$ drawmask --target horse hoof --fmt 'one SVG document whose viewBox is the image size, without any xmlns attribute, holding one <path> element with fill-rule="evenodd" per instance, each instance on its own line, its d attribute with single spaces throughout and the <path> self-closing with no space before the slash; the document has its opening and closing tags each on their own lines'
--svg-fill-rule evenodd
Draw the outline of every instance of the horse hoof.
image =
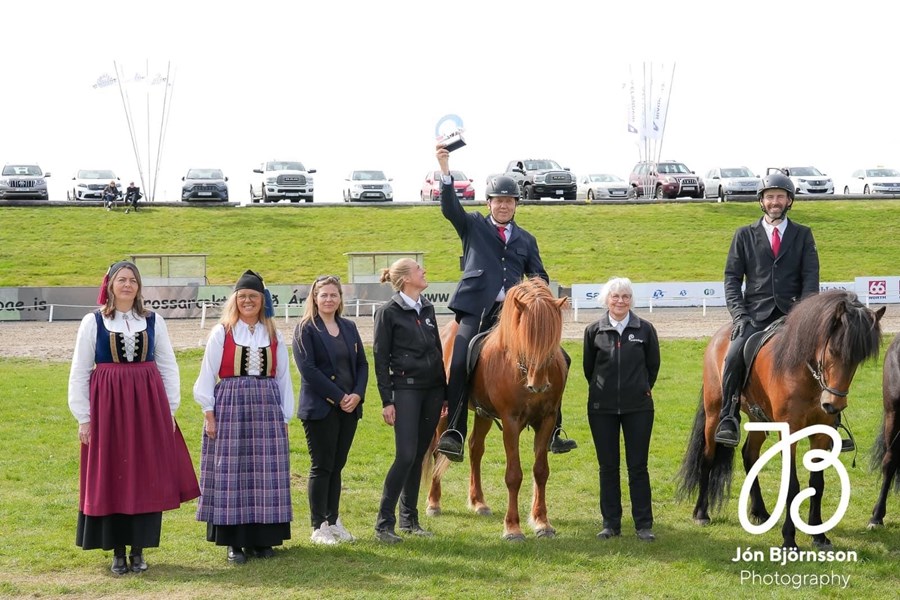
<svg viewBox="0 0 900 600">
<path fill-rule="evenodd" d="M 884 527 L 883 521 L 870 521 L 867 525 L 867 530 L 871 531 L 879 529 Z"/>
<path fill-rule="evenodd" d="M 482 516 L 491 516 L 492 512 L 490 508 L 486 506 L 480 506 L 482 507 L 478 507 L 475 511 L 477 515 Z"/>
<path fill-rule="evenodd" d="M 441 514 L 441 508 L 439 507 L 427 507 L 426 511 L 426 515 L 429 516 L 440 516 Z"/>
<path fill-rule="evenodd" d="M 556 537 L 556 530 L 553 528 L 548 526 L 548 527 L 541 529 L 536 530 L 536 537 L 540 538 L 544 538 L 551 539 Z"/>
<path fill-rule="evenodd" d="M 706 517 L 701 517 L 699 518 L 694 518 L 693 521 L 696 525 L 703 526 L 708 526 L 711 522 L 710 518 Z"/>
<path fill-rule="evenodd" d="M 770 519 L 770 515 L 768 513 L 764 513 L 759 515 L 751 513 L 750 515 L 750 519 L 752 523 L 758 525 L 764 523 Z"/>
<path fill-rule="evenodd" d="M 832 551 L 833 547 L 832 543 L 828 539 L 821 541 L 813 540 L 813 545 L 816 549 L 824 551 Z"/>
<path fill-rule="evenodd" d="M 518 533 L 510 533 L 504 534 L 503 539 L 509 542 L 515 542 L 517 543 L 526 541 L 525 535 L 520 532 Z"/>
</svg>

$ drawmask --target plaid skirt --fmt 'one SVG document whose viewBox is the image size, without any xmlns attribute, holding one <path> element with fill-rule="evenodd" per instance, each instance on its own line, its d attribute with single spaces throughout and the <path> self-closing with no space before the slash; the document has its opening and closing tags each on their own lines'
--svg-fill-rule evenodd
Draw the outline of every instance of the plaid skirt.
<svg viewBox="0 0 900 600">
<path fill-rule="evenodd" d="M 215 387 L 216 439 L 211 439 L 203 432 L 200 485 L 201 492 L 196 519 L 217 525 L 235 525 L 255 523 L 286 523 L 292 521 L 289 454 L 288 442 L 281 405 L 279 388 L 275 379 L 242 376 L 222 379 Z"/>
</svg>

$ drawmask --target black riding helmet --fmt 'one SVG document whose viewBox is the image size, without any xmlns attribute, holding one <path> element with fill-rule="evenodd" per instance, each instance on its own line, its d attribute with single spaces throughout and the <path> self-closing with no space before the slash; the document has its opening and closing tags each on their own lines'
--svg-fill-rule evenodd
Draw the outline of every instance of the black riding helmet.
<svg viewBox="0 0 900 600">
<path fill-rule="evenodd" d="M 520 197 L 520 192 L 518 184 L 513 178 L 506 176 L 496 176 L 491 179 L 487 187 L 486 194 L 487 199 L 500 196 L 508 197 L 512 197 L 518 200 Z"/>
<path fill-rule="evenodd" d="M 791 179 L 782 173 L 776 172 L 768 175 L 762 179 L 757 190 L 757 195 L 760 207 L 763 212 L 766 212 L 763 202 L 763 196 L 767 190 L 778 189 L 785 191 L 787 193 L 789 200 L 784 209 L 780 218 L 784 218 L 792 206 L 795 195 L 795 186 Z"/>
<path fill-rule="evenodd" d="M 765 191 L 772 189 L 782 189 L 787 193 L 790 200 L 793 200 L 795 196 L 795 186 L 791 179 L 783 174 L 777 172 L 768 175 L 762 180 L 757 190 L 757 196 L 759 200 L 762 200 Z"/>
</svg>

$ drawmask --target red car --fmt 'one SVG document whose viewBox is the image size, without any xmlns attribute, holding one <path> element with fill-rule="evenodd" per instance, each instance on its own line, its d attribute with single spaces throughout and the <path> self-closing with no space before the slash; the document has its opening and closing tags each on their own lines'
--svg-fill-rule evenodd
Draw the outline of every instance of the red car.
<svg viewBox="0 0 900 600">
<path fill-rule="evenodd" d="M 439 201 L 441 186 L 441 175 L 440 171 L 432 171 L 427 174 L 420 193 L 420 199 L 423 201 Z M 454 181 L 454 187 L 459 200 L 475 201 L 475 190 L 472 179 L 467 178 L 462 171 L 452 170 L 451 175 Z"/>
</svg>

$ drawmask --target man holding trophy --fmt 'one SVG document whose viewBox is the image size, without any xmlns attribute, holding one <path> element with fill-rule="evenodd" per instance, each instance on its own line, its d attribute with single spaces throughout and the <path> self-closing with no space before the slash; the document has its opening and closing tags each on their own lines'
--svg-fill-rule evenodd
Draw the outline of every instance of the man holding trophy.
<svg viewBox="0 0 900 600">
<path fill-rule="evenodd" d="M 490 181 L 487 192 L 489 215 L 464 210 L 455 193 L 449 165 L 450 151 L 464 145 L 461 134 L 456 132 L 441 138 L 437 146 L 437 158 L 442 175 L 441 207 L 443 216 L 453 224 L 463 244 L 463 275 L 448 305 L 455 315 L 458 326 L 451 359 L 447 392 L 449 416 L 448 428 L 441 437 L 437 449 L 454 462 L 462 461 L 464 443 L 467 430 L 467 352 L 470 340 L 479 332 L 487 330 L 496 323 L 507 290 L 527 277 L 539 276 L 549 283 L 534 236 L 515 224 L 514 217 L 520 196 L 517 182 L 510 177 L 496 176 Z M 552 453 L 564 453 L 578 447 L 575 441 L 561 437 L 561 411 L 549 446 Z"/>
</svg>

